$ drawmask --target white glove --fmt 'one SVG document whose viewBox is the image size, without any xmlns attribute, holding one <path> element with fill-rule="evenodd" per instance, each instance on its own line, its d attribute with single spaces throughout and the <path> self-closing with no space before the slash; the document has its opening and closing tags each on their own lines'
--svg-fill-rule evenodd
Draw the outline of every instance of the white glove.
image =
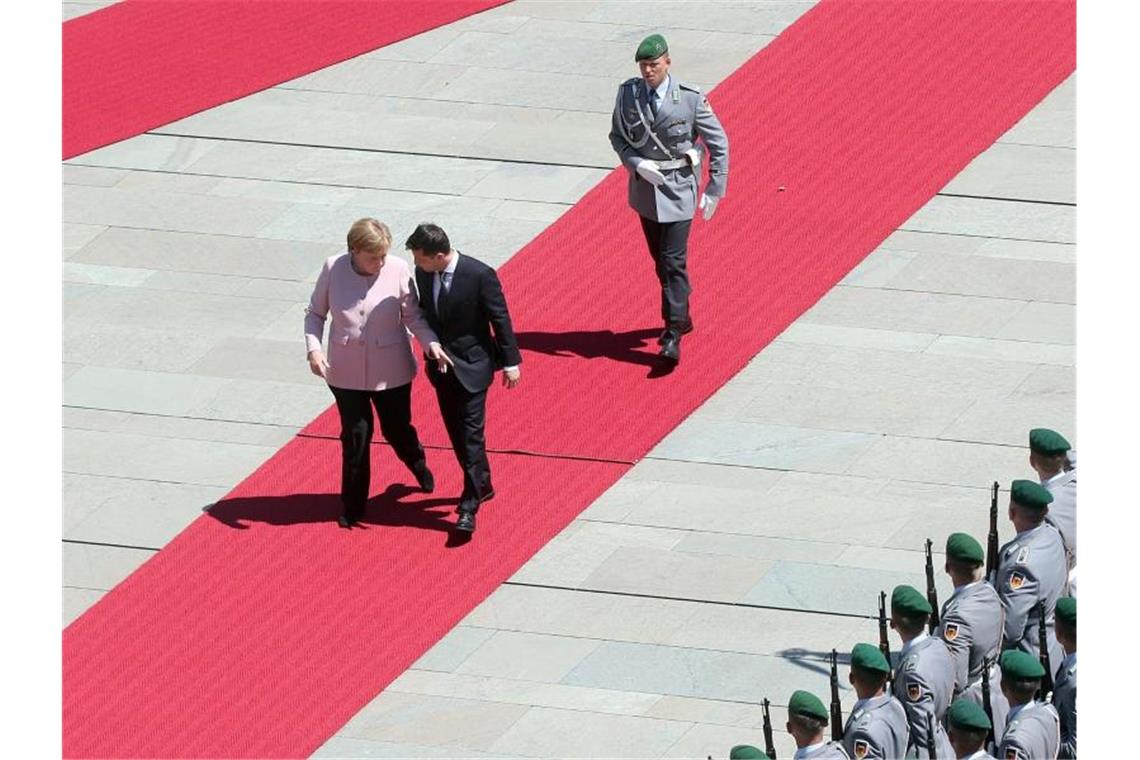
<svg viewBox="0 0 1140 760">
<path fill-rule="evenodd" d="M 699 167 L 701 162 L 700 151 L 695 148 L 691 148 L 683 153 L 687 156 L 694 171 L 695 172 Z"/>
<path fill-rule="evenodd" d="M 719 201 L 719 197 L 702 193 L 699 203 L 699 208 L 703 210 L 703 219 L 708 221 L 712 217 Z"/>
<path fill-rule="evenodd" d="M 636 172 L 644 179 L 649 182 L 655 187 L 662 185 L 665 181 L 665 177 L 660 170 L 656 162 L 648 159 L 643 159 L 636 167 Z"/>
</svg>

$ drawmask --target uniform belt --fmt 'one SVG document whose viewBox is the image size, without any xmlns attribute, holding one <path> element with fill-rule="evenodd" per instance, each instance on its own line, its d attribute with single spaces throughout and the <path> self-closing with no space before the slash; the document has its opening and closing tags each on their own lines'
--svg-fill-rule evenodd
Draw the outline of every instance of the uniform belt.
<svg viewBox="0 0 1140 760">
<path fill-rule="evenodd" d="M 676 159 L 657 162 L 659 170 L 672 170 L 687 167 L 691 165 L 689 159 L 686 157 Z"/>
</svg>

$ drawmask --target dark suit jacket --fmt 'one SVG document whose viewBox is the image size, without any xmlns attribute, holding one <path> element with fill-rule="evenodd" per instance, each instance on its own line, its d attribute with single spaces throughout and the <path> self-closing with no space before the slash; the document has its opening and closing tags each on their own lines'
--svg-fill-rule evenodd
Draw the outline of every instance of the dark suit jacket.
<svg viewBox="0 0 1140 760">
<path fill-rule="evenodd" d="M 454 375 L 468 392 L 476 393 L 490 386 L 496 368 L 521 364 L 521 357 L 500 283 L 494 270 L 476 259 L 461 253 L 448 292 L 440 295 L 438 312 L 432 296 L 435 274 L 416 268 L 415 276 L 420 295 L 420 302 L 430 326 L 438 336 L 445 351 L 454 362 Z M 427 361 L 427 371 L 433 383 L 439 378 L 434 362 Z"/>
</svg>

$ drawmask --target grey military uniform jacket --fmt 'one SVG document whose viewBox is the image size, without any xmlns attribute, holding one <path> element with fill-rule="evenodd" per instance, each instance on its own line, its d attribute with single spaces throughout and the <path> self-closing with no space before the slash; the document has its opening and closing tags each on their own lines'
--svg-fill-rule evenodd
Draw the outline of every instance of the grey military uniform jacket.
<svg viewBox="0 0 1140 760">
<path fill-rule="evenodd" d="M 800 760 L 850 760 L 850 757 L 840 742 L 832 741 L 823 744 L 816 749 L 800 756 Z"/>
<path fill-rule="evenodd" d="M 930 738 L 927 727 L 927 715 L 932 713 L 935 733 L 934 742 L 937 757 L 952 758 L 954 752 L 941 722 L 951 702 L 954 686 L 954 669 L 949 650 L 940 638 L 928 636 L 912 643 L 902 656 L 893 685 L 894 695 L 903 705 L 909 723 L 909 743 L 912 749 L 910 756 L 929 757 Z"/>
<path fill-rule="evenodd" d="M 1053 616 L 1056 601 L 1065 587 L 1068 574 L 1064 547 L 1059 533 L 1053 526 L 1043 523 L 1035 528 L 1025 531 L 1003 546 L 1000 552 L 994 585 L 1005 610 L 1004 637 L 1003 648 L 1019 648 L 1038 657 L 1038 602 L 1044 601 L 1046 620 L 1046 631 L 1051 663 L 1055 669 L 1065 654 L 1055 638 Z"/>
<path fill-rule="evenodd" d="M 723 128 L 704 95 L 696 88 L 671 76 L 655 118 L 650 109 L 647 86 L 642 78 L 631 78 L 620 86 L 617 94 L 609 140 L 628 172 L 628 198 L 630 206 L 643 217 L 660 222 L 671 222 L 692 219 L 697 207 L 700 175 L 706 162 L 709 167 L 709 180 L 705 193 L 721 198 L 726 192 L 728 169 L 728 140 Z M 689 163 L 677 168 L 662 169 L 665 183 L 656 187 L 636 173 L 636 166 L 645 159 L 663 162 L 684 158 L 685 151 L 696 146 L 698 137 L 703 141 L 702 166 L 695 172 Z"/>
<path fill-rule="evenodd" d="M 1045 520 L 1058 529 L 1070 558 L 1069 567 L 1076 565 L 1076 495 L 1077 479 L 1075 469 L 1060 474 L 1053 479 L 1041 484 L 1053 495 L 1053 500 L 1049 505 Z"/>
<path fill-rule="evenodd" d="M 891 695 L 886 694 L 869 699 L 850 715 L 845 726 L 843 738 L 844 748 L 851 757 L 860 760 L 864 758 L 904 758 L 909 741 L 909 732 L 906 712 L 900 702 Z"/>
<path fill-rule="evenodd" d="M 939 625 L 934 634 L 945 642 L 954 665 L 955 677 L 954 698 L 962 697 L 983 707 L 982 672 L 985 662 L 991 663 L 990 684 L 990 698 L 994 735 L 1000 737 L 1004 729 L 1006 715 L 1009 709 L 1008 701 L 1000 691 L 1000 670 L 994 666 L 1000 654 L 1004 627 L 1004 608 L 995 588 L 985 581 L 978 581 L 959 588 L 942 606 Z"/>
<path fill-rule="evenodd" d="M 1061 744 L 1059 758 L 1076 758 L 1077 721 L 1076 712 L 1077 672 L 1076 653 L 1062 662 L 1062 666 L 1056 680 L 1052 698 L 1052 703 L 1059 715 Z"/>
<path fill-rule="evenodd" d="M 1036 702 L 1030 702 L 1023 707 L 1016 714 L 1012 715 L 1001 740 L 997 755 L 1000 760 L 1036 760 L 1057 758 L 1060 746 L 1059 719 L 1057 711 L 1052 705 Z"/>
</svg>

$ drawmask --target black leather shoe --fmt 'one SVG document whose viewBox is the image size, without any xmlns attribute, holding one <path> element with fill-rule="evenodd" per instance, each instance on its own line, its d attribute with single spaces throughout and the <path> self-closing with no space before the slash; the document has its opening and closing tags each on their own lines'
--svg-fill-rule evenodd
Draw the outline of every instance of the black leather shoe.
<svg viewBox="0 0 1140 760">
<path fill-rule="evenodd" d="M 680 337 L 675 333 L 670 331 L 666 336 L 659 351 L 659 356 L 672 364 L 679 364 L 680 354 Z"/>
<path fill-rule="evenodd" d="M 694 328 L 693 321 L 690 319 L 678 328 L 666 327 L 656 341 L 659 345 L 663 345 L 668 335 L 672 332 L 683 336 L 692 332 Z"/>
<path fill-rule="evenodd" d="M 469 533 L 473 533 L 476 527 L 475 518 L 475 514 L 464 510 L 460 515 L 455 527 L 457 531 Z"/>
<path fill-rule="evenodd" d="M 347 512 L 343 512 L 338 518 L 338 525 L 342 528 L 350 528 L 358 521 L 356 517 Z"/>
<path fill-rule="evenodd" d="M 432 493 L 435 489 L 435 483 L 433 474 L 426 464 L 426 460 L 422 460 L 414 465 L 411 469 L 421 490 L 426 493 Z"/>
</svg>

